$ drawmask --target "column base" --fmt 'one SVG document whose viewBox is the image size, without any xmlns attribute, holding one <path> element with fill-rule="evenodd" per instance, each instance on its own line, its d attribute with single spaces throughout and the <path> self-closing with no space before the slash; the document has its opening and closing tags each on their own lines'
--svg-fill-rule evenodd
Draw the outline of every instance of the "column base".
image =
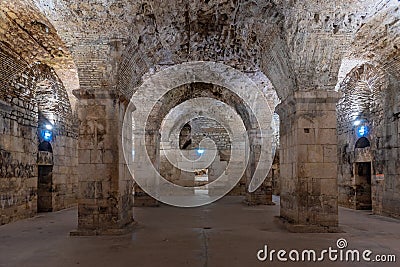
<svg viewBox="0 0 400 267">
<path fill-rule="evenodd" d="M 250 197 L 246 196 L 245 201 L 244 199 L 243 203 L 249 206 L 266 205 L 276 205 L 272 200 L 272 196 L 271 199 L 262 198 L 256 197 Z"/>
<path fill-rule="evenodd" d="M 271 190 L 265 190 L 257 189 L 256 191 L 251 193 L 247 192 L 246 193 L 244 203 L 250 206 L 261 205 L 275 205 L 275 204 L 272 200 L 272 195 Z"/>
<path fill-rule="evenodd" d="M 346 232 L 344 231 L 338 226 L 330 226 L 314 225 L 310 225 L 298 224 L 290 222 L 286 219 L 282 217 L 276 215 L 275 220 L 275 221 L 283 227 L 290 232 L 295 233 L 342 233 Z"/>
<path fill-rule="evenodd" d="M 70 232 L 70 236 L 99 236 L 101 235 L 106 236 L 119 235 L 123 235 L 130 234 L 134 229 L 137 225 L 137 222 L 133 221 L 133 222 L 127 225 L 122 228 L 112 229 L 77 229 Z"/>
<path fill-rule="evenodd" d="M 134 198 L 134 202 L 133 206 L 136 207 L 159 207 L 160 205 L 159 201 L 158 201 L 151 197 L 146 194 L 147 195 L 136 196 L 135 194 Z"/>
</svg>

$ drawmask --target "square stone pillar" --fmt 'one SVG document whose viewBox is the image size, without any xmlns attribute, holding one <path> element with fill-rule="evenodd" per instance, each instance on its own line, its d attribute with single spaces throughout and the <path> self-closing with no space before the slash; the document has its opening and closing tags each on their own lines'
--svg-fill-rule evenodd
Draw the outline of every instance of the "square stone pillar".
<svg viewBox="0 0 400 267">
<path fill-rule="evenodd" d="M 159 171 L 160 161 L 160 134 L 158 130 L 150 130 L 146 131 L 145 142 L 146 147 L 146 151 L 154 167 Z M 134 207 L 159 207 L 159 202 L 155 199 L 149 195 L 136 183 L 134 186 Z M 142 173 L 134 175 L 143 175 Z"/>
<path fill-rule="evenodd" d="M 246 170 L 245 174 L 246 186 L 245 203 L 248 205 L 275 205 L 272 201 L 272 181 L 270 177 L 267 177 L 268 173 L 266 170 L 265 174 L 266 178 L 259 188 L 258 188 L 253 192 L 248 191 L 249 184 L 258 165 L 268 165 L 264 162 L 260 162 L 261 146 L 259 140 L 260 133 L 256 130 L 251 130 L 248 132 L 250 143 L 250 147 L 249 164 Z M 263 149 L 268 149 L 267 147 Z M 259 178 L 264 178 L 263 176 Z M 272 155 L 271 160 L 272 162 Z"/>
<path fill-rule="evenodd" d="M 333 232 L 338 231 L 338 199 L 337 176 L 337 147 L 336 118 L 336 104 L 339 98 L 339 93 L 332 91 L 318 90 L 298 91 L 281 103 L 276 110 L 280 117 L 280 167 L 281 189 L 281 202 L 280 215 L 289 230 L 297 232 Z"/>
<path fill-rule="evenodd" d="M 79 195 L 78 204 L 78 229 L 70 235 L 95 235 L 122 234 L 130 231 L 133 224 L 133 198 L 132 194 L 133 180 L 128 169 L 123 155 L 122 142 L 122 127 L 127 101 L 123 100 L 115 91 L 97 90 L 78 90 L 74 91 L 75 96 L 79 99 L 78 108 L 79 127 L 78 154 Z"/>
</svg>

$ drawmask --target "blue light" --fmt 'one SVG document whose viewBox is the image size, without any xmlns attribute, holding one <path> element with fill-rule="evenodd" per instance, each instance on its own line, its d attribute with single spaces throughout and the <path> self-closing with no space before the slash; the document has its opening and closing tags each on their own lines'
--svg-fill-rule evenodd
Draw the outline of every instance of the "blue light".
<svg viewBox="0 0 400 267">
<path fill-rule="evenodd" d="M 368 136 L 369 132 L 369 127 L 365 125 L 364 125 L 357 127 L 356 132 L 356 133 L 358 137 L 364 137 Z"/>
<path fill-rule="evenodd" d="M 42 130 L 42 136 L 43 140 L 48 142 L 52 141 L 53 135 L 52 131 L 48 130 Z"/>
<path fill-rule="evenodd" d="M 201 148 L 197 149 L 197 153 L 201 155 L 202 154 L 206 151 L 203 149 L 199 149 Z"/>
</svg>

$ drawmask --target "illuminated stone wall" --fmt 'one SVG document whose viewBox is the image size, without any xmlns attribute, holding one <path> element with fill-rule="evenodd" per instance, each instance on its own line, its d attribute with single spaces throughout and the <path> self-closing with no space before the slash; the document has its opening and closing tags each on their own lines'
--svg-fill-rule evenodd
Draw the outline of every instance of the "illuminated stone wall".
<svg viewBox="0 0 400 267">
<path fill-rule="evenodd" d="M 396 90 L 398 83 L 386 72 L 369 64 L 364 64 L 353 69 L 342 82 L 341 87 L 343 95 L 337 106 L 338 118 L 338 170 L 339 204 L 346 207 L 361 209 L 358 197 L 362 195 L 364 190 L 357 180 L 360 162 L 371 162 L 371 192 L 366 189 L 367 193 L 371 195 L 372 209 L 374 213 L 399 217 L 398 205 L 400 200 L 400 195 L 396 192 L 400 182 L 399 177 L 398 159 L 399 148 L 398 144 L 399 138 L 397 113 L 399 108 Z M 358 142 L 362 136 L 359 131 L 361 126 L 369 126 L 369 133 L 363 136 L 369 140 L 370 146 L 363 148 L 357 148 Z"/>
<path fill-rule="evenodd" d="M 77 163 L 76 136 L 76 127 L 73 123 L 72 111 L 63 85 L 53 70 L 48 67 L 35 65 L 31 66 L 21 59 L 12 51 L 1 45 L 0 50 L 1 65 L 0 82 L 0 137 L 0 225 L 35 215 L 37 210 L 37 198 L 38 176 L 37 155 L 40 138 L 39 123 L 39 111 L 48 116 L 53 113 L 55 120 L 50 120 L 54 123 L 53 157 L 54 164 L 52 175 L 53 179 L 52 188 L 52 210 L 58 210 L 75 204 L 77 199 L 77 184 L 76 167 Z"/>
</svg>

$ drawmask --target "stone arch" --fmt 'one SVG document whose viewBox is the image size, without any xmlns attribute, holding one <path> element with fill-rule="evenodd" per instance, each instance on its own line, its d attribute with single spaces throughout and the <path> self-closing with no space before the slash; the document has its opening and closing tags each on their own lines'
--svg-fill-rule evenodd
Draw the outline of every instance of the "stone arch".
<svg viewBox="0 0 400 267">
<path fill-rule="evenodd" d="M 362 137 L 357 140 L 355 145 L 355 149 L 359 148 L 363 148 L 370 147 L 370 144 L 371 146 L 369 139 L 365 137 Z"/>
<path fill-rule="evenodd" d="M 146 80 L 144 83 L 131 99 L 131 104 L 137 110 L 132 113 L 135 121 L 135 125 L 141 127 L 134 130 L 138 133 L 140 140 L 134 144 L 141 144 L 143 136 L 139 136 L 145 124 L 146 126 L 146 143 L 151 140 L 149 143 L 151 148 L 148 161 L 155 165 L 158 148 L 153 144 L 157 143 L 158 133 L 157 128 L 147 128 L 147 122 L 154 120 L 161 122 L 161 116 L 160 112 L 152 112 L 149 108 L 153 109 L 155 106 L 159 111 L 159 107 L 163 104 L 160 100 L 165 93 L 184 84 L 200 82 L 217 85 L 221 88 L 225 87 L 234 92 L 250 105 L 257 114 L 257 121 L 261 134 L 257 136 L 257 130 L 255 127 L 254 122 L 250 121 L 248 129 L 250 135 L 254 134 L 255 138 L 269 138 L 272 133 L 270 125 L 272 118 L 272 111 L 270 110 L 270 117 L 265 110 L 269 108 L 266 99 L 263 94 L 251 80 L 242 73 L 230 67 L 223 64 L 211 62 L 191 62 L 168 68 L 161 72 L 157 73 L 157 76 Z M 267 140 L 261 141 L 252 148 L 254 154 L 259 153 L 260 157 L 257 166 L 264 164 L 267 169 L 268 163 L 272 163 L 271 149 L 272 141 L 270 145 Z M 255 186 L 254 190 L 261 184 L 267 173 L 262 177 L 262 170 L 256 168 L 253 170 L 255 178 L 249 183 L 249 187 Z M 135 153 L 146 153 L 140 145 L 135 145 Z M 135 179 L 142 179 L 141 174 L 135 176 Z M 184 95 L 185 91 L 179 90 L 178 92 Z M 149 137 L 150 129 L 154 130 Z M 147 160 L 146 156 L 139 158 Z M 218 94 L 217 89 L 214 93 Z M 140 164 L 141 168 L 145 165 Z M 129 148 L 124 153 L 129 157 L 126 153 Z"/>
<path fill-rule="evenodd" d="M 70 136 L 76 138 L 78 129 L 77 128 L 76 119 L 73 113 L 72 107 L 69 100 L 68 94 L 63 83 L 53 68 L 41 63 L 34 65 L 33 71 L 35 75 L 35 97 L 38 104 L 38 109 L 49 122 L 56 126 L 54 131 L 62 135 Z"/>
<path fill-rule="evenodd" d="M 245 130 L 242 119 L 232 107 L 228 109 L 228 104 L 214 98 L 204 97 L 196 97 L 183 102 L 171 109 L 167 116 L 163 119 L 161 127 L 161 148 L 160 173 L 165 179 L 181 186 L 197 186 L 196 177 L 197 173 L 207 173 L 207 181 L 212 183 L 226 171 L 232 158 L 232 154 L 235 153 L 234 132 L 241 128 Z M 192 126 L 192 148 L 181 151 L 181 156 L 175 153 L 171 154 L 171 148 L 178 147 L 172 144 L 177 143 L 180 130 L 189 121 Z M 199 159 L 202 163 L 195 163 L 197 167 L 193 172 L 187 171 L 185 166 L 184 160 L 176 160 L 182 156 L 188 159 L 193 159 L 208 152 L 215 151 L 215 155 L 208 165 L 202 165 L 207 161 Z M 244 175 L 234 186 L 242 190 L 244 196 L 246 190 L 246 178 Z M 219 190 L 204 188 L 198 192 L 211 192 L 212 195 Z M 203 142 L 205 138 L 211 139 L 214 144 Z M 204 185 L 204 176 L 200 183 Z"/>
<path fill-rule="evenodd" d="M 399 21 L 400 15 L 398 11 L 398 1 L 391 0 L 382 2 L 376 3 L 371 12 L 367 16 L 366 20 L 356 33 L 348 53 L 347 52 L 349 58 L 361 58 L 373 62 L 389 75 L 394 77 L 397 80 L 399 80 L 400 66 L 400 50 L 398 44 L 400 41 L 400 37 L 398 33 Z"/>
<path fill-rule="evenodd" d="M 232 107 L 242 120 L 248 132 L 250 144 L 251 147 L 256 147 L 257 138 L 254 137 L 260 134 L 259 126 L 254 114 L 249 106 L 238 95 L 224 87 L 213 84 L 211 83 L 196 83 L 186 84 L 173 89 L 164 95 L 159 101 L 162 105 L 157 105 L 152 111 L 150 117 L 152 125 L 146 128 L 146 132 L 160 132 L 166 116 L 170 111 L 187 101 L 199 98 L 207 98 L 222 102 Z M 245 196 L 247 190 L 246 185 L 248 186 L 254 171 L 250 166 L 258 162 L 259 156 L 254 149 L 251 152 L 251 162 L 242 178 L 238 183 L 234 190 L 239 191 Z M 265 203 L 265 201 L 272 202 L 272 196 L 265 196 L 266 189 L 263 184 L 263 189 L 258 191 L 258 200 L 254 196 L 252 201 L 249 193 L 247 196 L 248 203 L 255 204 Z M 222 150 L 218 147 L 218 154 L 217 158 L 224 158 L 225 162 L 229 162 L 231 153 L 230 149 L 226 149 Z M 183 112 L 181 117 L 177 121 L 175 126 L 184 123 L 180 120 L 185 119 L 185 114 L 188 114 L 190 110 Z M 168 169 L 175 170 L 175 173 L 180 173 L 174 166 L 166 164 L 164 159 L 164 164 L 168 166 Z M 199 107 L 193 107 L 193 110 Z M 214 108 L 210 106 L 208 109 Z"/>
<path fill-rule="evenodd" d="M 16 112 L 12 110 L 12 105 L 15 105 L 27 110 L 27 120 L 20 122 L 32 126 L 34 126 L 37 120 L 35 115 L 37 112 L 34 97 L 34 86 L 35 84 L 33 71 L 28 62 L 27 62 L 16 54 L 13 50 L 7 47 L 4 43 L 0 42 L 0 48 L 1 66 L 3 71 L 0 74 L 0 83 L 2 87 L 0 94 L 0 98 L 7 107 L 6 110 L 10 111 L 10 117 L 16 117 Z"/>
<path fill-rule="evenodd" d="M 180 149 L 188 149 L 192 143 L 191 136 L 192 127 L 191 126 L 189 123 L 186 123 L 182 128 L 180 132 L 179 139 L 179 145 Z"/>
<path fill-rule="evenodd" d="M 69 100 L 68 94 L 64 85 L 60 78 L 59 78 L 55 69 L 45 64 L 40 63 L 34 65 L 33 69 L 35 81 L 35 99 L 37 103 L 39 116 L 38 125 L 38 133 L 39 141 L 41 141 L 43 131 L 49 131 L 51 135 L 50 142 L 53 147 L 53 162 L 54 168 L 52 171 L 52 188 L 50 196 L 52 200 L 52 210 L 54 211 L 69 207 L 75 203 L 77 199 L 77 193 L 78 179 L 76 174 L 77 164 L 77 151 L 78 125 Z M 39 179 L 41 173 L 39 171 Z"/>
<path fill-rule="evenodd" d="M 250 108 L 238 95 L 223 87 L 208 83 L 199 83 L 186 84 L 175 88 L 166 93 L 159 101 L 160 105 L 155 106 L 150 115 L 150 118 L 154 124 L 155 128 L 151 125 L 147 125 L 146 130 L 158 131 L 163 119 L 172 108 L 190 99 L 201 97 L 207 97 L 216 99 L 226 103 L 234 108 L 241 117 L 248 130 L 255 129 L 257 126 L 257 122 Z"/>
<path fill-rule="evenodd" d="M 358 175 L 358 166 L 356 163 L 372 165 L 372 171 L 378 171 L 380 162 L 375 159 L 379 157 L 379 148 L 384 130 L 385 116 L 385 106 L 387 102 L 389 81 L 387 72 L 380 66 L 367 62 L 356 66 L 350 71 L 340 84 L 340 90 L 343 95 L 337 104 L 338 142 L 339 147 L 345 147 L 339 154 L 338 161 L 339 172 L 338 175 L 339 197 L 339 204 L 351 208 L 358 208 L 358 200 L 355 194 L 359 185 L 353 178 Z M 370 131 L 366 136 L 358 136 L 357 131 L 364 126 L 369 127 Z M 372 189 L 375 190 L 375 184 L 372 182 Z M 376 207 L 377 203 L 375 201 L 372 205 Z"/>
<path fill-rule="evenodd" d="M 381 191 L 383 196 L 375 198 L 372 204 L 373 212 L 379 214 L 392 214 L 392 216 L 399 216 L 400 212 L 397 206 L 389 203 L 396 203 L 396 191 L 393 186 L 399 174 L 397 169 L 390 165 L 391 160 L 399 153 L 398 149 L 399 137 L 397 133 L 399 117 L 398 115 L 400 111 L 398 90 L 400 82 L 400 50 L 398 45 L 400 41 L 399 29 L 400 17 L 398 1 L 391 0 L 377 3 L 363 25 L 357 32 L 348 54 L 353 58 L 357 57 L 362 58 L 374 63 L 374 65 L 386 74 L 386 82 L 387 86 L 384 91 L 384 96 L 380 102 L 382 105 L 382 114 L 373 126 L 372 130 L 371 145 L 371 149 L 373 160 L 373 176 L 385 177 L 372 182 L 372 186 L 376 186 L 376 191 Z"/>
<path fill-rule="evenodd" d="M 383 118 L 383 107 L 385 100 L 388 81 L 385 72 L 380 68 L 369 63 L 365 63 L 352 69 L 340 85 L 340 92 L 342 92 L 343 96 L 339 101 L 337 106 L 338 128 L 338 134 L 340 135 L 343 131 L 347 131 L 351 128 L 354 121 L 367 119 L 372 116 L 376 117 L 374 127 L 378 125 Z"/>
<path fill-rule="evenodd" d="M 290 65 L 288 61 L 286 45 L 282 38 L 282 25 L 284 18 L 275 4 L 270 1 L 263 3 L 255 2 L 243 3 L 235 8 L 226 4 L 207 6 L 206 10 L 198 3 L 181 7 L 174 7 L 179 10 L 173 12 L 182 12 L 182 18 L 188 17 L 187 21 L 179 21 L 180 16 L 170 17 L 169 6 L 165 6 L 165 11 L 154 10 L 151 4 L 141 9 L 138 15 L 136 25 L 132 27 L 132 35 L 121 57 L 117 78 L 117 89 L 129 97 L 142 82 L 143 75 L 164 65 L 173 65 L 193 61 L 209 61 L 220 62 L 242 71 L 261 71 L 269 77 L 274 85 L 280 98 L 284 99 L 295 86 L 294 76 L 291 72 Z M 250 16 L 259 16 L 260 20 L 250 20 Z M 170 35 L 172 38 L 163 38 Z M 193 18 L 188 18 L 192 14 Z M 166 5 L 158 3 L 162 6 Z"/>
<path fill-rule="evenodd" d="M 79 82 L 76 67 L 72 59 L 69 51 L 50 21 L 36 8 L 32 2 L 22 0 L 12 1 L 1 1 L 0 7 L 2 32 L 6 33 L 0 36 L 0 49 L 11 51 L 17 58 L 25 62 L 29 68 L 32 68 L 32 75 L 37 74 L 34 67 L 38 64 L 43 64 L 52 68 L 58 77 L 63 83 L 73 112 L 75 112 L 76 98 L 72 93 L 73 90 L 79 88 Z M 18 34 L 18 38 L 13 37 Z"/>
<path fill-rule="evenodd" d="M 48 110 L 62 118 L 57 123 L 58 127 L 52 128 L 55 138 L 52 143 L 54 151 L 54 187 L 52 191 L 54 195 L 54 206 L 51 210 L 57 210 L 75 205 L 77 197 L 77 178 L 76 174 L 77 158 L 77 131 L 74 119 L 74 106 L 77 100 L 72 94 L 72 90 L 79 87 L 77 77 L 73 74 L 76 70 L 68 50 L 55 29 L 45 16 L 28 1 L 1 1 L 0 6 L 0 20 L 1 24 L 0 47 L 1 66 L 0 81 L 1 86 L 0 99 L 1 103 L 0 112 L 1 125 L 11 125 L 12 132 L 4 126 L 0 132 L 6 136 L 11 135 L 16 141 L 11 145 L 0 141 L 0 145 L 10 152 L 11 157 L 16 157 L 15 153 L 23 149 L 26 154 L 31 156 L 19 160 L 22 166 L 26 166 L 30 182 L 22 181 L 17 187 L 9 188 L 10 192 L 26 202 L 20 202 L 27 207 L 14 215 L 20 218 L 33 216 L 36 212 L 37 191 L 36 180 L 38 176 L 38 165 L 34 163 L 38 154 L 38 142 L 40 142 L 40 107 L 48 105 Z M 58 102 L 53 105 L 44 99 L 50 99 L 56 95 L 59 97 Z M 12 216 L 5 220 L 14 220 Z M 47 94 L 43 92 L 50 88 Z M 20 149 L 16 148 L 18 142 Z"/>
<path fill-rule="evenodd" d="M 43 141 L 39 144 L 38 149 L 40 151 L 42 151 L 51 152 L 52 154 L 53 150 L 50 142 L 46 141 Z"/>
</svg>

